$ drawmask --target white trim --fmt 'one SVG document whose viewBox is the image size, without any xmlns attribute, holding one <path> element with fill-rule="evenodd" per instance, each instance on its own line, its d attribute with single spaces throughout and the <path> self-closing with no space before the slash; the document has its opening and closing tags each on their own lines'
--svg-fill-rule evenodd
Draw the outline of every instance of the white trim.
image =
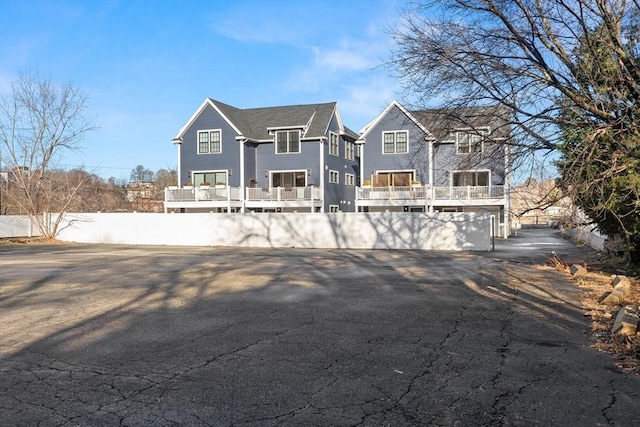
<svg viewBox="0 0 640 427">
<path fill-rule="evenodd" d="M 432 133 L 419 121 L 407 110 L 399 103 L 394 99 L 384 110 L 384 111 L 371 121 L 363 127 L 360 131 L 360 139 L 365 139 L 366 137 L 386 115 L 390 112 L 392 108 L 397 107 L 404 114 L 418 127 L 429 137 L 433 138 Z"/>
<path fill-rule="evenodd" d="M 301 133 L 300 129 L 296 128 L 285 128 L 274 132 L 273 145 L 274 143 L 274 153 L 277 155 L 296 154 L 300 154 L 302 150 L 301 149 L 302 144 L 301 143 Z M 283 132 L 287 134 L 287 152 L 278 152 L 278 143 L 277 139 L 278 137 L 278 133 L 283 133 Z M 290 142 L 289 137 L 289 133 L 297 131 L 298 135 L 298 152 L 289 151 L 289 146 Z"/>
<path fill-rule="evenodd" d="M 245 145 L 246 139 L 239 140 L 240 156 L 240 189 L 241 189 L 240 193 L 241 205 L 240 212 L 243 213 L 245 212 L 245 180 Z"/>
<path fill-rule="evenodd" d="M 344 185 L 349 186 L 355 186 L 355 174 L 347 173 L 345 173 L 345 180 Z M 349 177 L 351 178 L 351 182 L 349 182 Z"/>
<path fill-rule="evenodd" d="M 474 128 L 455 128 L 452 132 L 456 138 L 454 140 L 456 148 L 456 154 L 460 155 L 473 154 L 479 154 L 484 152 L 484 145 L 485 141 L 490 134 L 490 128 L 486 126 L 482 126 Z M 459 140 L 460 134 L 469 134 L 469 152 L 459 152 Z M 473 137 L 481 137 L 480 146 L 480 151 L 471 151 L 472 144 L 471 139 Z"/>
<path fill-rule="evenodd" d="M 344 146 L 345 160 L 354 161 L 357 156 L 356 155 L 356 146 L 355 142 L 345 140 L 344 142 Z M 350 159 L 348 156 L 348 152 L 347 148 L 351 145 L 351 152 L 352 156 Z"/>
<path fill-rule="evenodd" d="M 338 171 L 330 169 L 329 172 L 329 182 L 333 184 L 339 184 L 340 182 L 340 178 L 339 180 L 340 175 Z M 336 177 L 336 181 L 334 181 L 330 178 L 332 178 L 332 174 Z"/>
<path fill-rule="evenodd" d="M 325 202 L 324 204 L 325 198 L 325 167 L 326 169 L 325 160 L 324 145 L 327 140 L 325 136 L 319 140 L 319 145 L 320 167 L 319 171 L 320 187 L 322 189 L 321 194 L 321 201 L 320 199 L 321 205 L 320 212 L 325 213 Z"/>
<path fill-rule="evenodd" d="M 336 133 L 330 130 L 329 135 L 329 155 L 340 157 L 340 139 L 339 134 Z M 336 150 L 334 154 L 332 151 L 332 143 L 333 145 L 332 138 L 334 136 L 335 136 L 336 142 Z"/>
<path fill-rule="evenodd" d="M 182 138 L 186 132 L 204 110 L 207 106 L 211 106 L 225 121 L 238 135 L 242 134 L 232 121 L 225 116 L 221 111 L 216 104 L 216 101 L 210 98 L 206 98 L 200 106 L 191 117 L 179 130 L 177 134 L 174 139 L 178 138 Z"/>
<path fill-rule="evenodd" d="M 275 172 L 276 174 L 283 173 L 295 173 L 300 172 L 304 173 L 305 179 L 305 187 L 307 186 L 308 178 L 308 169 L 299 169 L 283 170 L 279 170 L 273 169 L 275 170 L 269 170 L 268 173 L 269 187 L 273 187 L 272 182 L 272 177 Z"/>
<path fill-rule="evenodd" d="M 198 174 L 219 173 L 224 173 L 225 175 L 225 185 L 229 186 L 229 169 L 214 169 L 210 170 L 192 170 L 190 179 L 191 178 L 190 182 L 192 183 L 195 188 L 195 184 L 194 175 Z M 210 185 L 214 186 L 218 184 L 215 182 L 210 182 Z"/>
<path fill-rule="evenodd" d="M 389 131 L 381 131 L 381 137 L 382 147 L 381 145 L 382 154 L 385 155 L 407 154 L 410 152 L 409 141 L 409 130 L 393 130 Z M 394 134 L 394 152 L 385 152 L 385 140 L 384 138 L 385 134 Z M 397 152 L 397 135 L 402 133 L 406 134 L 406 145 L 407 149 L 403 152 Z"/>
<path fill-rule="evenodd" d="M 487 186 L 492 186 L 491 182 L 492 178 L 492 173 L 491 169 L 464 169 L 462 170 L 453 170 L 449 172 L 449 185 L 450 187 L 454 187 L 453 182 L 453 174 L 456 173 L 469 173 L 487 172 L 488 174 L 488 181 Z"/>
<path fill-rule="evenodd" d="M 197 155 L 221 154 L 223 149 L 222 135 L 222 129 L 217 129 L 201 129 L 196 131 L 196 151 Z M 205 152 L 200 152 L 200 134 L 205 132 L 209 134 L 208 141 L 210 151 L 211 147 L 211 140 L 210 136 L 211 132 L 219 132 L 219 140 L 220 150 L 215 152 L 211 151 Z"/>
</svg>

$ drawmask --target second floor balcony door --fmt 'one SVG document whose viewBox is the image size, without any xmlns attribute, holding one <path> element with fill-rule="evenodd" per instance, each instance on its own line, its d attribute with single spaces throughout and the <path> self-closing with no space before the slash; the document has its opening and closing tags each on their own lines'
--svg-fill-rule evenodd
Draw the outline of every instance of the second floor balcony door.
<svg viewBox="0 0 640 427">
<path fill-rule="evenodd" d="M 390 172 L 388 173 L 380 173 L 374 174 L 372 182 L 374 187 L 380 187 L 395 186 L 400 187 L 409 186 L 411 182 L 412 178 L 412 172 Z"/>
<path fill-rule="evenodd" d="M 306 187 L 306 178 L 307 174 L 306 171 L 294 171 L 292 172 L 272 172 L 271 177 L 271 187 Z"/>
</svg>

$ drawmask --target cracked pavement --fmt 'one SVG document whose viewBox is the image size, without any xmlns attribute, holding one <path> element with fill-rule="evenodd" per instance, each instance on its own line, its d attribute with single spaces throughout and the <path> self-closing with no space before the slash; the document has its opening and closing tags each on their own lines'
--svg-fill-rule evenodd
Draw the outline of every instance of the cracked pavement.
<svg viewBox="0 0 640 427">
<path fill-rule="evenodd" d="M 292 425 L 548 425 L 619 426 L 640 425 L 640 379 L 616 371 L 609 356 L 590 348 L 585 333 L 590 323 L 579 306 L 579 290 L 562 274 L 543 264 L 553 249 L 564 259 L 578 261 L 586 249 L 576 247 L 552 230 L 523 230 L 515 238 L 496 242 L 495 253 L 445 253 L 410 251 L 383 251 L 156 247 L 70 244 L 0 246 L 0 425 L 86 426 L 189 425 L 199 426 Z"/>
</svg>

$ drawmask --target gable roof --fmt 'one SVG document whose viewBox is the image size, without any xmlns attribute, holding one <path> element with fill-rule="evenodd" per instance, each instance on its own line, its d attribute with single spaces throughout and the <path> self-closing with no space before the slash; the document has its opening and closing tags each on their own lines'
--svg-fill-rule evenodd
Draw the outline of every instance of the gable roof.
<svg viewBox="0 0 640 427">
<path fill-rule="evenodd" d="M 360 130 L 360 139 L 364 139 L 387 114 L 394 108 L 398 108 L 407 118 L 421 129 L 427 136 L 431 137 L 432 135 L 430 131 L 410 112 L 407 110 L 399 103 L 394 99 L 385 109 L 384 111 L 377 116 Z"/>
<path fill-rule="evenodd" d="M 510 128 L 509 111 L 505 108 L 498 105 L 475 107 L 463 107 L 419 110 L 412 112 L 415 117 L 432 131 L 434 137 L 439 141 L 445 141 L 452 140 L 455 130 L 466 129 L 478 129 L 486 127 L 490 128 L 491 138 L 508 138 L 510 134 Z"/>
<path fill-rule="evenodd" d="M 268 141 L 273 141 L 273 129 L 298 128 L 302 129 L 302 139 L 316 139 L 325 137 L 333 116 L 337 117 L 340 133 L 355 140 L 358 135 L 344 126 L 340 117 L 336 102 L 300 105 L 268 107 L 240 109 L 210 98 L 207 98 L 195 113 L 179 131 L 174 140 L 181 138 L 186 131 L 207 106 L 213 107 L 234 130 L 238 135 L 255 142 Z"/>
</svg>

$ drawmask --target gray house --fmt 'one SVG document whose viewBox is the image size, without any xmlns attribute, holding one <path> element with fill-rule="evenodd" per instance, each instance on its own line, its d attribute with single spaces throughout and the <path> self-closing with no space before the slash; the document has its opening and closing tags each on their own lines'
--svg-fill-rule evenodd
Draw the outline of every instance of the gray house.
<svg viewBox="0 0 640 427">
<path fill-rule="evenodd" d="M 207 98 L 171 141 L 178 146 L 178 185 L 165 189 L 165 211 L 198 212 L 322 212 L 355 211 L 355 189 L 359 179 L 359 159 L 355 142 L 358 135 L 344 126 L 336 102 L 332 103 L 241 109 Z"/>
<path fill-rule="evenodd" d="M 509 206 L 508 145 L 503 143 L 510 138 L 509 121 L 505 110 L 498 107 L 458 108 L 451 110 L 433 110 L 409 111 L 396 101 L 392 101 L 386 109 L 363 128 L 357 142 L 361 153 L 360 172 L 364 184 L 357 188 L 355 203 L 358 211 L 370 212 L 383 211 L 488 212 L 495 216 L 498 234 L 505 236 L 509 233 Z"/>
</svg>

